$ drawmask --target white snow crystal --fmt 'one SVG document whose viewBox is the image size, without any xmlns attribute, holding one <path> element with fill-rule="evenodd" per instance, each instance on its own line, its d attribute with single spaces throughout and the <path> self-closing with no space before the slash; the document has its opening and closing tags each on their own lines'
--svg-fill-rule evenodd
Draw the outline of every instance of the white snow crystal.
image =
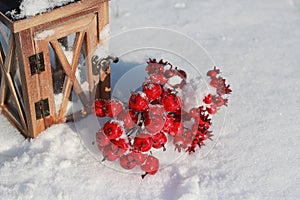
<svg viewBox="0 0 300 200">
<path fill-rule="evenodd" d="M 174 4 L 174 8 L 186 8 L 186 4 L 183 2 L 178 2 Z"/>
<path fill-rule="evenodd" d="M 181 77 L 177 75 L 174 76 L 170 78 L 169 77 L 168 84 L 169 84 L 173 86 L 174 86 L 181 83 L 182 79 L 183 81 L 182 77 Z"/>
<path fill-rule="evenodd" d="M 100 37 L 102 41 L 106 41 L 109 37 L 110 33 L 109 35 L 110 29 L 110 27 L 108 23 L 102 30 L 100 33 Z"/>
<path fill-rule="evenodd" d="M 187 110 L 189 110 L 194 107 L 198 107 L 201 105 L 203 105 L 203 101 L 204 97 L 208 94 L 208 89 L 204 81 L 201 77 L 197 77 L 192 79 L 183 87 L 182 92 L 180 95 L 181 96 L 183 100 L 184 108 Z"/>
<path fill-rule="evenodd" d="M 99 127 L 96 117 L 90 116 L 82 120 L 83 124 L 73 123 L 54 125 L 41 133 L 37 139 L 25 140 L 1 114 L 0 117 L 0 199 L 100 199 L 166 199 L 196 200 L 211 199 L 298 199 L 300 195 L 299 184 L 300 176 L 299 169 L 300 161 L 299 152 L 300 140 L 299 136 L 300 124 L 300 87 L 300 60 L 299 56 L 300 48 L 300 4 L 300 0 L 276 1 L 263 1 L 259 0 L 245 1 L 230 0 L 226 1 L 174 0 L 155 1 L 143 0 L 113 0 L 109 2 L 112 10 L 118 5 L 123 12 L 127 11 L 133 14 L 127 17 L 117 17 L 111 14 L 111 30 L 115 33 L 144 25 L 160 26 L 178 30 L 189 35 L 208 49 L 219 64 L 225 65 L 222 69 L 224 77 L 233 85 L 233 95 L 229 97 L 229 104 L 220 138 L 213 137 L 215 146 L 207 156 L 203 155 L 206 145 L 193 155 L 179 154 L 183 156 L 163 168 L 154 176 L 147 176 L 142 180 L 137 172 L 130 174 L 132 170 L 120 172 L 111 167 L 111 163 L 120 164 L 116 162 L 101 162 L 102 156 L 96 145 L 92 145 L 100 158 L 98 163 L 80 139 L 81 134 L 94 139 L 96 131 Z M 174 155 L 174 147 L 172 143 L 167 147 L 172 153 L 157 151 L 164 155 L 160 161 L 167 160 Z M 179 13 L 174 12 L 174 2 L 185 2 L 188 6 Z M 205 73 L 209 66 L 197 62 L 199 71 Z M 122 68 L 112 67 L 112 76 L 124 72 Z M 88 91 L 88 82 L 82 82 L 83 91 Z M 43 5 L 41 0 L 35 6 L 36 10 Z M 198 52 L 190 52 L 194 56 L 198 56 Z M 219 124 L 213 119 L 213 126 Z M 222 40 L 222 35 L 226 36 L 227 40 Z M 144 14 L 151 10 L 151 15 Z M 170 43 L 177 43 L 171 39 Z M 214 142 L 208 141 L 208 145 Z M 174 63 L 172 59 L 167 60 Z M 136 166 L 137 171 L 140 167 Z"/>
<path fill-rule="evenodd" d="M 19 7 L 20 11 L 18 14 L 16 10 L 8 11 L 6 14 L 10 15 L 12 18 L 17 19 L 28 18 L 42 13 L 53 9 L 53 8 L 62 6 L 75 1 L 76 0 L 22 0 Z"/>
<path fill-rule="evenodd" d="M 146 94 L 144 92 L 140 91 L 138 91 L 138 93 L 136 94 L 138 94 L 143 98 L 147 98 Z"/>
<path fill-rule="evenodd" d="M 51 29 L 52 30 L 45 30 L 39 33 L 35 36 L 35 40 L 43 40 L 47 37 L 52 36 L 55 34 L 55 31 Z"/>
</svg>

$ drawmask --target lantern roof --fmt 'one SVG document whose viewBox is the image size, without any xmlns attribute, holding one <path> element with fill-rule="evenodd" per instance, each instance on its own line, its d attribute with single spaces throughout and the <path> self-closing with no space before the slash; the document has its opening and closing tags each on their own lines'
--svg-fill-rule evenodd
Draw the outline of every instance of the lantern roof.
<svg viewBox="0 0 300 200">
<path fill-rule="evenodd" d="M 16 33 L 29 28 L 67 17 L 70 17 L 86 11 L 97 7 L 100 3 L 107 2 L 110 0 L 38 0 L 40 1 L 32 0 L 0 0 L 0 21 L 4 24 L 11 30 Z M 35 14 L 33 8 L 41 8 Z M 49 5 L 53 5 L 48 8 L 44 6 L 49 4 Z M 26 6 L 21 3 L 26 1 Z M 31 3 L 35 7 L 30 7 Z M 41 5 L 43 1 L 45 4 Z M 37 3 L 32 3 L 33 2 L 39 2 Z M 42 8 L 43 6 L 44 10 Z"/>
<path fill-rule="evenodd" d="M 31 17 L 42 13 L 47 12 L 60 7 L 76 2 L 80 1 L 82 0 L 39 0 L 38 2 L 35 0 L 1 0 L 0 5 L 0 11 L 4 14 L 9 18 L 14 21 L 22 19 Z"/>
</svg>

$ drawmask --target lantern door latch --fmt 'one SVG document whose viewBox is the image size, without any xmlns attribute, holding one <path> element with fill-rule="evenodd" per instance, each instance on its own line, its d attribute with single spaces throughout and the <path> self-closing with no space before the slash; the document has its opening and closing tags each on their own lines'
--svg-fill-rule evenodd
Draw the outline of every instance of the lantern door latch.
<svg viewBox="0 0 300 200">
<path fill-rule="evenodd" d="M 100 71 L 101 68 L 105 73 L 110 65 L 110 60 L 114 61 L 112 62 L 114 63 L 118 63 L 119 59 L 118 57 L 112 56 L 108 56 L 105 58 L 100 58 L 96 55 L 95 54 L 92 58 L 92 69 L 93 75 L 98 75 Z"/>
<path fill-rule="evenodd" d="M 43 52 L 41 52 L 39 53 L 28 57 L 30 66 L 31 74 L 32 75 L 38 74 L 44 71 L 45 71 L 45 67 L 44 58 Z"/>
<path fill-rule="evenodd" d="M 43 99 L 35 103 L 36 119 L 37 120 L 44 118 L 50 115 L 49 103 L 48 98 L 47 99 Z"/>
</svg>

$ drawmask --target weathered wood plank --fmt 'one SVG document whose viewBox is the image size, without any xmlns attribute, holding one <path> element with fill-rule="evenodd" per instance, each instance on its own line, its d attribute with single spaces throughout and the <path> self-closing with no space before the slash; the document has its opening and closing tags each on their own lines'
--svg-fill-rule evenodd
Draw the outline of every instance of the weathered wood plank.
<svg viewBox="0 0 300 200">
<path fill-rule="evenodd" d="M 36 31 L 34 40 L 43 40 L 50 41 L 62 38 L 73 33 L 75 33 L 79 30 L 81 31 L 87 29 L 87 25 L 90 24 L 93 19 L 94 19 L 95 15 L 94 13 L 93 13 L 86 16 L 70 20 L 58 26 L 50 26 L 46 29 L 45 29 L 41 32 L 37 32 Z M 51 33 L 53 34 L 45 35 L 44 35 L 45 32 Z"/>
<path fill-rule="evenodd" d="M 0 21 L 5 25 L 11 30 L 13 30 L 13 21 L 11 20 L 1 12 L 0 13 Z"/>
<path fill-rule="evenodd" d="M 77 68 L 78 62 L 80 57 L 81 49 L 84 40 L 85 32 L 77 32 L 76 35 L 75 41 L 73 49 L 73 56 L 71 68 L 72 73 L 75 73 Z M 68 101 L 68 99 L 70 95 L 73 84 L 71 80 L 67 75 L 65 78 L 65 81 L 63 89 L 63 98 L 62 103 L 60 107 L 58 118 L 59 120 L 64 118 L 65 117 Z"/>
<path fill-rule="evenodd" d="M 12 114 L 4 104 L 2 107 L 1 115 L 2 114 L 3 114 L 13 126 L 19 130 L 24 136 L 28 137 L 28 131 L 24 129 L 24 128 L 20 123 Z"/>
<path fill-rule="evenodd" d="M 7 82 L 6 82 L 9 87 L 12 97 L 14 100 L 15 101 L 18 113 L 19 116 L 21 120 L 21 124 L 22 124 L 24 129 L 25 129 L 26 131 L 27 127 L 24 116 L 18 96 L 16 92 L 14 84 L 12 79 L 11 76 L 12 60 L 14 59 L 15 51 L 15 47 L 13 35 L 10 36 L 10 37 L 8 50 L 4 66 L 2 64 L 2 72 L 4 72 L 3 75 L 5 78 Z"/>
<path fill-rule="evenodd" d="M 50 115 L 44 118 L 45 129 L 46 128 L 55 123 L 56 119 L 56 109 L 54 97 L 53 83 L 52 76 L 52 71 L 51 67 L 50 54 L 48 44 L 48 42 L 44 40 L 35 40 L 35 47 L 37 52 L 43 52 L 44 56 L 44 63 L 45 71 L 41 72 L 38 76 L 39 76 L 39 83 L 41 99 L 48 99 Z"/>
<path fill-rule="evenodd" d="M 32 29 L 28 29 L 15 34 L 15 38 L 17 49 L 16 47 L 18 57 L 21 77 L 22 87 L 24 102 L 25 109 L 26 121 L 27 119 L 28 135 L 26 136 L 34 138 L 42 131 L 45 130 L 45 125 L 43 119 L 37 120 L 35 110 L 35 102 L 41 101 L 41 98 L 38 74 L 32 76 L 31 74 L 29 61 L 28 57 L 36 54 L 36 52 L 33 38 L 33 34 Z"/>
<path fill-rule="evenodd" d="M 0 89 L 0 105 L 1 107 L 4 103 L 5 95 L 5 87 L 6 89 L 5 83 L 4 72 L 3 73 L 1 69 L 4 68 L 4 63 L 5 57 L 4 53 L 1 42 L 0 45 L 0 78 L 1 82 Z"/>
<path fill-rule="evenodd" d="M 91 14 L 95 14 L 98 12 L 99 6 L 97 5 L 93 6 L 95 7 L 88 8 L 72 15 L 61 18 L 45 23 L 39 25 L 34 27 L 33 28 L 35 32 L 38 32 L 49 29 L 51 27 L 56 27 L 63 24 L 68 23 L 68 21 L 71 21 L 75 19 L 79 19 L 82 17 L 87 16 Z"/>
<path fill-rule="evenodd" d="M 101 45 L 104 42 L 102 38 L 101 37 L 101 30 L 102 32 L 104 28 L 109 22 L 109 11 L 108 2 L 103 2 L 103 3 L 99 5 L 98 16 L 98 39 L 100 42 Z"/>
<path fill-rule="evenodd" d="M 106 0 L 83 0 L 78 2 L 77 2 L 55 9 L 50 12 L 47 12 L 40 15 L 36 15 L 36 16 L 30 18 L 17 21 L 13 24 L 13 30 L 15 33 L 36 26 L 56 20 L 62 18 L 72 15 L 81 11 L 98 5 L 102 2 L 108 1 Z"/>
<path fill-rule="evenodd" d="M 97 18 L 95 16 L 93 20 L 89 25 L 87 30 L 86 49 L 86 56 L 87 54 L 86 61 L 86 72 L 89 85 L 89 97 L 91 102 L 95 101 L 94 100 L 94 89 L 95 85 L 94 85 L 98 78 L 98 77 L 93 75 L 92 70 L 92 62 L 91 60 L 94 53 L 99 43 L 98 38 L 97 22 Z"/>
<path fill-rule="evenodd" d="M 90 104 L 81 87 L 74 73 L 73 71 L 72 73 L 71 67 L 60 45 L 58 41 L 56 40 L 54 40 L 50 42 L 59 59 L 66 74 L 70 79 L 73 83 L 75 91 L 78 95 L 80 99 L 84 106 L 89 106 Z"/>
</svg>

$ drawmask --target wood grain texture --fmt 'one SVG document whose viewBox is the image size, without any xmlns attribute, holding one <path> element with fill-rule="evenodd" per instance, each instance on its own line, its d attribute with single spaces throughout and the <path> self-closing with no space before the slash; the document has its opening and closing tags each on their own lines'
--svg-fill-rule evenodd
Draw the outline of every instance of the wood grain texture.
<svg viewBox="0 0 300 200">
<path fill-rule="evenodd" d="M 16 50 L 19 62 L 20 71 L 21 77 L 23 97 L 24 99 L 25 112 L 27 123 L 28 130 L 27 137 L 35 138 L 41 131 L 45 130 L 44 119 L 36 120 L 35 103 L 41 100 L 40 86 L 38 74 L 32 76 L 31 74 L 29 61 L 28 57 L 33 55 L 37 53 L 35 47 L 32 29 L 28 29 L 16 34 L 15 35 L 16 46 L 17 46 Z"/>
<path fill-rule="evenodd" d="M 0 88 L 0 105 L 1 107 L 4 103 L 5 95 L 5 91 L 6 85 L 5 78 L 3 76 L 4 72 L 3 72 L 2 68 L 4 68 L 5 55 L 4 52 L 1 42 L 0 44 L 0 78 L 1 82 L 0 83 L 1 83 Z"/>
<path fill-rule="evenodd" d="M 66 74 L 72 82 L 74 86 L 75 91 L 78 95 L 81 101 L 84 106 L 88 106 L 90 105 L 89 101 L 85 95 L 83 90 L 80 85 L 76 77 L 74 72 L 72 72 L 71 67 L 60 45 L 58 41 L 56 40 L 54 40 L 50 42 L 59 59 Z"/>
<path fill-rule="evenodd" d="M 0 21 L 10 29 L 12 33 L 12 37 L 8 44 L 9 50 L 6 57 L 0 44 L 0 66 L 1 70 L 0 77 L 1 82 L 0 93 L 0 102 L 3 112 L 10 122 L 27 137 L 36 138 L 39 133 L 52 124 L 57 123 L 65 122 L 68 117 L 65 116 L 70 94 L 73 86 L 85 108 L 83 112 L 86 113 L 90 111 L 94 96 L 95 84 L 98 81 L 99 77 L 92 74 L 91 56 L 101 41 L 100 34 L 103 29 L 108 23 L 108 0 L 82 0 L 27 19 L 13 21 L 0 12 Z M 63 86 L 63 99 L 58 112 L 56 114 L 52 75 L 52 69 L 50 59 L 49 44 L 51 44 L 59 60 L 66 75 Z M 89 86 L 89 97 L 86 96 L 75 75 L 83 44 L 85 44 L 87 79 Z M 69 63 L 58 41 L 61 38 L 76 32 L 76 38 L 74 43 L 72 63 Z M 32 76 L 28 57 L 43 52 L 44 56 L 45 71 Z M 43 99 L 48 99 L 50 110 L 50 116 L 37 120 L 35 110 L 35 103 Z M 5 103 L 7 99 L 7 94 L 11 95 L 16 105 L 17 110 L 21 120 L 16 119 L 13 113 L 10 113 L 9 108 Z M 22 92 L 18 93 L 15 88 L 13 79 L 17 72 L 17 65 L 19 65 L 21 86 Z M 53 34 L 45 35 L 42 31 L 52 31 Z M 19 100 L 19 95 L 24 98 Z"/>
<path fill-rule="evenodd" d="M 41 99 L 48 99 L 50 115 L 44 118 L 44 122 L 45 128 L 46 128 L 55 123 L 56 119 L 56 109 L 54 97 L 53 83 L 52 76 L 52 72 L 50 58 L 50 54 L 48 44 L 48 42 L 44 40 L 34 40 L 35 42 L 35 48 L 37 53 L 39 52 L 43 52 L 44 62 L 45 71 L 42 72 L 37 75 L 38 76 L 39 84 L 40 95 Z"/>
<path fill-rule="evenodd" d="M 12 64 L 16 64 L 12 62 L 15 58 L 14 56 L 15 54 L 15 47 L 14 38 L 12 34 L 10 37 L 7 55 L 6 57 L 4 67 L 2 64 L 2 70 L 4 78 L 5 78 L 13 99 L 14 99 L 16 105 L 17 111 L 21 121 L 21 125 L 22 125 L 24 130 L 27 130 L 27 126 L 25 120 L 22 108 L 21 107 L 20 101 L 16 92 L 14 84 L 11 76 L 13 73 L 11 72 L 12 66 Z"/>
<path fill-rule="evenodd" d="M 11 30 L 13 30 L 13 21 L 11 20 L 1 12 L 0 13 L 0 21 L 5 25 Z"/>
<path fill-rule="evenodd" d="M 38 32 L 35 32 L 34 36 L 35 40 L 40 40 L 38 39 L 49 41 L 55 40 L 66 36 L 76 32 L 85 30 L 87 29 L 89 24 L 91 23 L 95 16 L 95 14 L 94 13 L 83 16 L 82 16 L 78 18 L 72 19 L 63 23 L 59 25 L 51 26 L 46 27 L 48 28 Z M 39 35 L 43 34 L 44 31 L 50 31 L 54 34 L 47 35 L 43 37 L 39 38 Z"/>
<path fill-rule="evenodd" d="M 73 49 L 73 57 L 72 61 L 71 68 L 72 73 L 75 73 L 78 65 L 79 57 L 80 59 L 81 48 L 83 44 L 85 33 L 86 32 L 78 32 L 76 35 L 76 36 Z M 67 75 L 65 78 L 65 81 L 63 89 L 63 98 L 62 103 L 60 107 L 58 118 L 60 120 L 64 118 L 66 113 L 67 106 L 69 99 L 68 99 L 70 95 L 73 84 L 73 83 L 69 77 Z"/>
<path fill-rule="evenodd" d="M 86 63 L 86 70 L 89 86 L 89 99 L 92 103 L 94 100 L 94 91 L 95 83 L 97 79 L 97 76 L 94 76 L 92 72 L 92 64 L 91 60 L 94 53 L 99 43 L 98 36 L 97 24 L 97 20 L 96 15 L 93 20 L 89 25 L 87 30 L 86 45 L 86 56 L 87 54 Z"/>
<path fill-rule="evenodd" d="M 12 114 L 8 108 L 4 105 L 3 104 L 1 114 L 3 114 L 8 120 L 11 124 L 13 126 L 18 130 L 22 133 L 21 134 L 25 136 L 26 137 L 28 137 L 28 130 L 25 130 L 23 126 L 20 123 Z"/>
<path fill-rule="evenodd" d="M 80 12 L 83 10 L 89 9 L 89 8 L 100 5 L 102 1 L 103 2 L 108 1 L 106 0 L 81 0 L 83 1 L 76 2 L 59 8 L 55 9 L 50 12 L 47 12 L 40 15 L 36 15 L 36 16 L 30 18 L 17 21 L 13 23 L 13 30 L 15 33 L 30 28 L 53 21 L 58 19 L 67 17 Z"/>
</svg>

